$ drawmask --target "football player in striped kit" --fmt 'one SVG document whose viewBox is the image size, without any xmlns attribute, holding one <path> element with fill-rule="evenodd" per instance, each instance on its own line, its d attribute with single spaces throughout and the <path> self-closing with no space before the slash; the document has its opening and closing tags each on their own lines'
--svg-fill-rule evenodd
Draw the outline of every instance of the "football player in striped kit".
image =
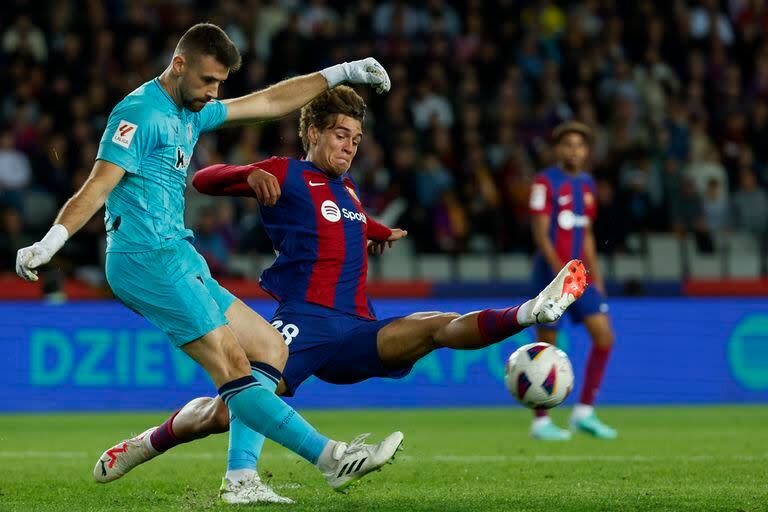
<svg viewBox="0 0 768 512">
<path fill-rule="evenodd" d="M 530 196 L 533 236 L 537 250 L 534 260 L 533 285 L 537 287 L 547 283 L 557 274 L 563 263 L 575 258 L 583 260 L 589 272 L 590 286 L 578 302 L 569 311 L 572 321 L 584 324 L 593 340 L 579 402 L 574 408 L 569 424 L 570 430 L 560 428 L 552 422 L 546 410 L 536 410 L 531 432 L 534 438 L 545 440 L 569 440 L 573 431 L 581 431 L 602 439 L 614 439 L 618 433 L 599 419 L 593 410 L 596 398 L 613 344 L 614 336 L 609 320 L 604 284 L 598 263 L 592 225 L 597 214 L 596 193 L 593 178 L 585 171 L 593 138 L 592 130 L 584 123 L 569 120 L 555 128 L 553 136 L 559 164 L 541 171 L 535 178 Z M 537 327 L 537 340 L 555 344 L 560 321 Z"/>
</svg>

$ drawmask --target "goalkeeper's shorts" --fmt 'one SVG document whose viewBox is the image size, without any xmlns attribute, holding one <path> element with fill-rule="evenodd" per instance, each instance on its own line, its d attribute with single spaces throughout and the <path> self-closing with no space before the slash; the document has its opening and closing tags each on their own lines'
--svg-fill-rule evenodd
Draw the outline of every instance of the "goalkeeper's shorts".
<svg viewBox="0 0 768 512">
<path fill-rule="evenodd" d="M 131 253 L 109 252 L 106 258 L 106 277 L 116 297 L 166 334 L 177 347 L 197 339 L 220 326 L 227 324 L 225 313 L 236 298 L 212 278 L 207 263 L 186 238 L 170 242 L 163 248 L 151 251 Z"/>
</svg>

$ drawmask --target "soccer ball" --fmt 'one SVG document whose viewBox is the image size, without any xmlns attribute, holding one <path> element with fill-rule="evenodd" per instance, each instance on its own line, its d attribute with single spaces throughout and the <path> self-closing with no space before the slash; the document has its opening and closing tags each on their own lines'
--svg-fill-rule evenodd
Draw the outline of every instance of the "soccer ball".
<svg viewBox="0 0 768 512">
<path fill-rule="evenodd" d="M 516 350 L 507 361 L 505 369 L 505 384 L 510 393 L 525 406 L 536 409 L 549 409 L 555 407 L 564 401 L 572 390 L 574 379 L 573 369 L 568 356 L 561 350 L 552 345 L 540 342 L 525 345 Z"/>
</svg>

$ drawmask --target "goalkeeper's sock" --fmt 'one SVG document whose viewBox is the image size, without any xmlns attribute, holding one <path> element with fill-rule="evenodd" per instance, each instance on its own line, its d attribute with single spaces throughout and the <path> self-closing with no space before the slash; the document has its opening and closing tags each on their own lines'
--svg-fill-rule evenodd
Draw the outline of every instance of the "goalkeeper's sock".
<svg viewBox="0 0 768 512">
<path fill-rule="evenodd" d="M 230 412 L 229 448 L 226 477 L 233 481 L 248 478 L 249 474 L 256 471 L 258 459 L 264 444 L 265 438 L 262 434 L 253 430 L 246 425 L 236 416 Z M 251 362 L 252 375 L 265 389 L 274 393 L 282 376 L 280 371 L 268 364 L 259 362 Z"/>
<path fill-rule="evenodd" d="M 265 388 L 250 374 L 226 383 L 219 388 L 220 397 L 230 409 L 231 413 L 242 421 L 245 425 L 293 451 L 315 465 L 323 450 L 330 440 L 318 432 L 291 407 L 269 390 Z"/>
</svg>

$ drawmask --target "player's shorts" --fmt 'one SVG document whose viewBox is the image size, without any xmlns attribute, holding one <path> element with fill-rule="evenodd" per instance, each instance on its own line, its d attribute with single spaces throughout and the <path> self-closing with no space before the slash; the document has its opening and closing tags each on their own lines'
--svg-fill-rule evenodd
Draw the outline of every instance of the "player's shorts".
<svg viewBox="0 0 768 512">
<path fill-rule="evenodd" d="M 335 384 L 350 384 L 360 382 L 374 377 L 401 378 L 410 373 L 412 366 L 395 370 L 386 368 L 379 357 L 377 345 L 377 334 L 384 326 L 401 317 L 395 317 L 382 320 L 370 320 L 306 302 L 291 301 L 280 304 L 272 319 L 272 324 L 284 337 L 289 349 L 289 356 L 282 375 L 287 387 L 287 396 L 293 396 L 296 390 L 305 380 L 314 375 L 324 381 Z"/>
<path fill-rule="evenodd" d="M 581 297 L 577 300 L 567 309 L 566 313 L 574 323 L 582 323 L 585 318 L 598 313 L 608 314 L 609 308 L 608 304 L 605 298 L 597 289 L 594 285 L 590 285 L 586 289 Z M 537 292 L 547 286 L 555 276 L 544 262 L 539 260 L 534 264 L 533 279 L 533 284 L 534 288 Z M 538 327 L 553 330 L 558 330 L 562 324 L 561 320 L 553 323 L 543 324 Z"/>
<path fill-rule="evenodd" d="M 236 298 L 212 278 L 207 263 L 186 238 L 170 242 L 163 248 L 151 251 L 132 253 L 108 252 L 106 259 L 106 277 L 115 295 L 127 306 L 145 318 L 168 336 L 176 346 L 184 345 L 227 323 L 225 313 Z"/>
</svg>

